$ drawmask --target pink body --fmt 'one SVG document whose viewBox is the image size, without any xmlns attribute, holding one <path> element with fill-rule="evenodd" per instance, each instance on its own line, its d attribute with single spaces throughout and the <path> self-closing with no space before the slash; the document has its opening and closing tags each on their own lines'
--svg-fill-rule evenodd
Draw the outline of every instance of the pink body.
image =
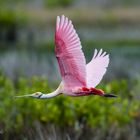
<svg viewBox="0 0 140 140">
<path fill-rule="evenodd" d="M 61 82 L 59 92 L 60 92 L 67 95 L 72 96 L 81 96 L 96 95 L 100 95 L 100 96 L 104 95 L 104 91 L 100 89 L 98 89 L 91 87 L 90 88 L 84 87 L 79 87 L 69 88 L 65 88 Z"/>
<path fill-rule="evenodd" d="M 109 61 L 109 57 L 110 56 L 106 55 L 106 52 L 102 52 L 102 48 L 99 52 L 95 49 L 95 51 L 92 60 L 86 66 L 86 63 L 84 55 L 81 48 L 82 48 L 80 40 L 72 24 L 71 20 L 64 16 L 59 17 L 58 15 L 56 23 L 55 38 L 55 52 L 57 60 L 59 65 L 60 73 L 62 77 L 62 86 L 61 91 L 65 94 L 73 96 L 79 96 L 93 94 L 97 94 L 101 95 L 105 92 L 98 90 L 94 88 L 101 80 L 106 71 Z"/>
<path fill-rule="evenodd" d="M 91 88 L 93 87 L 89 88 L 83 87 L 81 88 L 79 88 L 77 92 L 76 90 L 74 93 L 74 96 L 83 96 L 94 95 L 98 95 L 102 96 L 104 93 L 101 89 Z M 72 94 L 73 94 L 73 93 L 72 92 Z"/>
<path fill-rule="evenodd" d="M 40 92 L 37 92 L 33 94 L 29 95 L 17 96 L 18 97 L 33 97 L 41 99 L 50 98 L 51 98 L 58 95 L 62 93 L 71 96 L 77 96 L 94 95 L 98 95 L 106 97 L 115 97 L 115 95 L 111 94 L 105 94 L 104 91 L 95 88 L 100 82 L 102 80 L 103 76 L 105 73 L 109 63 L 109 55 L 101 49 L 98 52 L 96 48 L 93 55 L 93 56 L 90 62 L 87 65 L 86 63 L 84 55 L 82 51 L 82 48 L 80 40 L 73 26 L 72 22 L 68 18 L 63 15 L 59 17 L 57 17 L 55 33 L 55 53 L 59 66 L 60 72 L 62 79 L 62 81 L 58 88 L 53 92 L 48 94 L 44 94 Z"/>
</svg>

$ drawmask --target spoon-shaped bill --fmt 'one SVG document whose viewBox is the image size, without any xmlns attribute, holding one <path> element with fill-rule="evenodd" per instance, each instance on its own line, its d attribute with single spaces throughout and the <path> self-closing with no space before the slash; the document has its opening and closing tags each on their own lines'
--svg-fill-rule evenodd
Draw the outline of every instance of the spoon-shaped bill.
<svg viewBox="0 0 140 140">
<path fill-rule="evenodd" d="M 15 98 L 19 98 L 26 97 L 32 97 L 32 94 L 27 94 L 27 95 L 15 96 Z"/>
</svg>

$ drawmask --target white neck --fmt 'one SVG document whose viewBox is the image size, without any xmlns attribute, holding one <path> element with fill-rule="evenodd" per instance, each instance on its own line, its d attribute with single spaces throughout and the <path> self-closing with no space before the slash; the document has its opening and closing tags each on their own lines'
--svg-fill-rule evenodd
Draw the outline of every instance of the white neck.
<svg viewBox="0 0 140 140">
<path fill-rule="evenodd" d="M 55 91 L 47 94 L 42 94 L 40 98 L 40 99 L 51 98 L 57 96 L 59 94 L 61 94 Z"/>
<path fill-rule="evenodd" d="M 58 88 L 53 92 L 46 94 L 42 94 L 40 97 L 40 99 L 51 98 L 56 96 L 60 94 L 61 94 L 61 83 Z"/>
</svg>

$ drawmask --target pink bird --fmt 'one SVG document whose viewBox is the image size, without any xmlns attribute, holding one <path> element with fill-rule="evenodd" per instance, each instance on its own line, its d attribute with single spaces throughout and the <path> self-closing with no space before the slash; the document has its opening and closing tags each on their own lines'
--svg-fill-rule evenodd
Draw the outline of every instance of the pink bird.
<svg viewBox="0 0 140 140">
<path fill-rule="evenodd" d="M 105 97 L 116 97 L 116 95 L 112 94 L 105 94 L 103 90 L 94 88 L 99 84 L 105 73 L 109 63 L 109 55 L 101 49 L 98 51 L 95 49 L 93 56 L 93 57 L 89 63 L 87 65 L 86 63 L 84 55 L 82 51 L 82 48 L 80 40 L 73 26 L 72 21 L 63 15 L 61 17 L 57 16 L 56 22 L 55 37 L 55 53 L 59 66 L 60 72 L 62 79 L 62 81 L 57 89 L 53 92 L 52 93 L 44 94 L 40 92 L 34 92 L 36 93 L 20 96 L 15 96 L 18 97 L 33 97 L 41 99 L 49 98 L 62 94 L 62 93 L 66 95 L 73 96 L 80 96 L 97 95 Z"/>
</svg>

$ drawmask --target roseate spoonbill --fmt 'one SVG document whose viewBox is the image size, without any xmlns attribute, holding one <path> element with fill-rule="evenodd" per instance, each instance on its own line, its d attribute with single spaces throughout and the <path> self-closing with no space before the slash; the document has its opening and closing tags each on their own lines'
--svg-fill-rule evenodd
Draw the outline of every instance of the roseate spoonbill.
<svg viewBox="0 0 140 140">
<path fill-rule="evenodd" d="M 112 94 L 108 94 L 104 93 L 104 91 L 100 89 L 95 89 L 96 85 L 98 85 L 102 78 L 105 73 L 109 63 L 109 55 L 101 49 L 98 51 L 95 49 L 93 57 L 91 61 L 86 65 L 86 63 L 84 55 L 81 49 L 82 48 L 80 40 L 73 26 L 72 21 L 63 15 L 61 17 L 57 16 L 56 23 L 55 36 L 54 41 L 55 39 L 55 54 L 59 65 L 60 73 L 62 77 L 62 81 L 59 86 L 54 92 L 46 94 L 44 94 L 40 92 L 34 92 L 36 93 L 20 96 L 15 96 L 18 97 L 32 97 L 40 99 L 50 98 L 58 95 L 62 93 L 66 95 L 73 96 L 95 95 L 97 95 L 107 97 L 116 97 L 116 95 Z"/>
</svg>

